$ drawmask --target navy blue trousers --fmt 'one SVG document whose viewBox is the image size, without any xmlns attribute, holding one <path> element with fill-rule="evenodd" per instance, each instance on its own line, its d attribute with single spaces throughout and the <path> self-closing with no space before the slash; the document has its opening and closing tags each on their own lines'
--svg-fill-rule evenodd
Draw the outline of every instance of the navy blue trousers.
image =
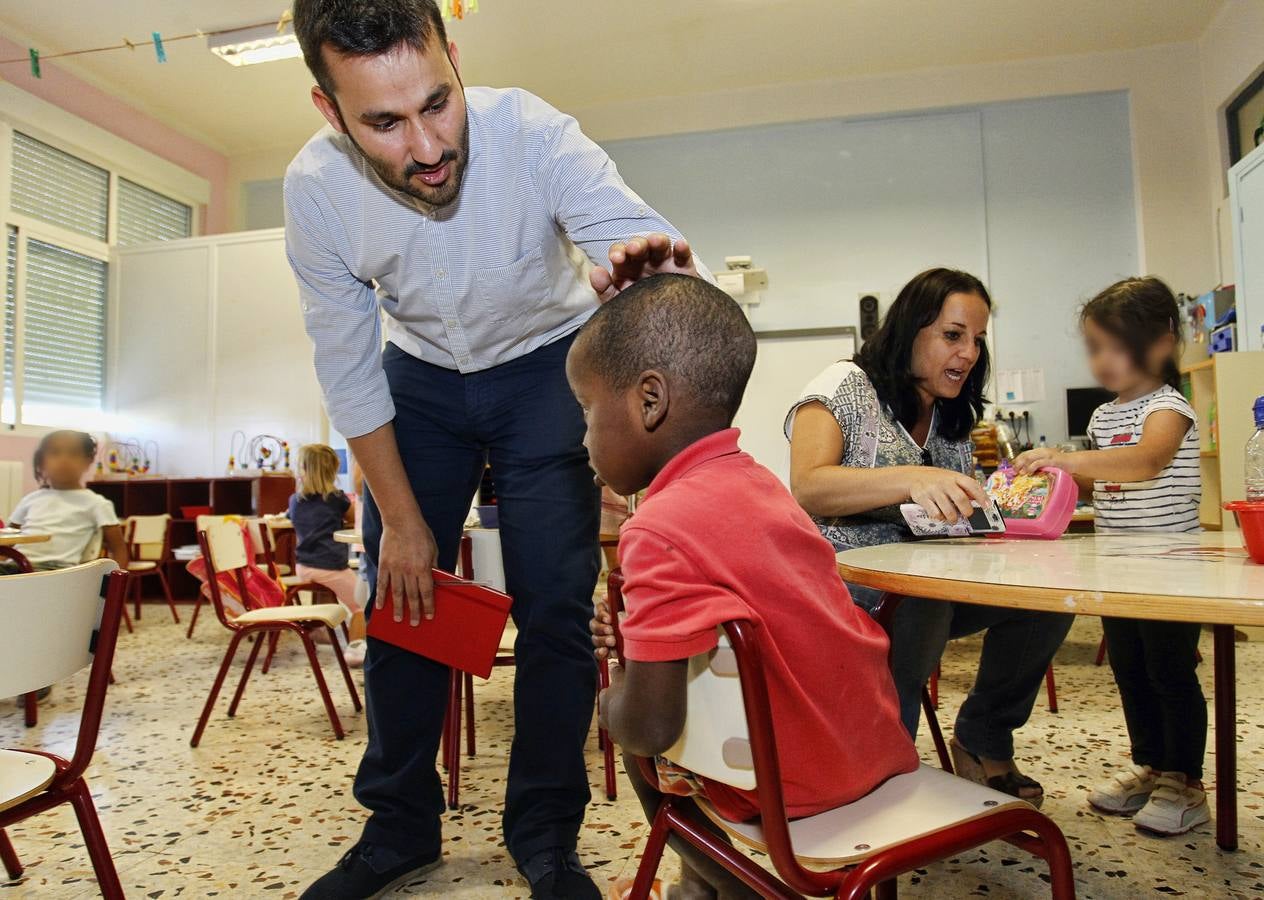
<svg viewBox="0 0 1264 900">
<path fill-rule="evenodd" d="M 519 862 L 548 847 L 574 848 L 590 795 L 584 752 L 595 700 L 596 674 L 588 627 L 599 562 L 599 495 L 584 447 L 582 414 L 566 382 L 564 364 L 572 338 L 566 338 L 496 368 L 468 375 L 425 363 L 388 344 L 382 359 L 396 408 L 395 432 L 409 481 L 438 545 L 440 568 L 455 569 L 462 529 L 486 461 L 490 461 L 496 490 L 505 575 L 518 631 L 514 694 L 515 725 L 502 824 L 508 850 Z M 439 849 L 444 796 L 436 764 L 447 700 L 448 668 L 370 638 L 365 669 L 369 742 L 355 781 L 355 798 L 371 812 L 363 839 L 410 855 Z M 382 520 L 368 488 L 363 525 L 373 591 Z"/>
</svg>

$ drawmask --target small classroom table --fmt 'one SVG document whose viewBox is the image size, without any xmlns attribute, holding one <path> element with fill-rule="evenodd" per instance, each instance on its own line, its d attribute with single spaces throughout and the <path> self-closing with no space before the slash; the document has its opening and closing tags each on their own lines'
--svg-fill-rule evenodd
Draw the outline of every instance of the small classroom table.
<svg viewBox="0 0 1264 900">
<path fill-rule="evenodd" d="M 1237 534 L 1213 533 L 1196 534 L 1068 535 L 1056 541 L 969 538 L 898 543 L 839 552 L 837 565 L 844 580 L 897 595 L 1011 608 L 1105 616 L 1212 624 L 1214 635 L 1214 699 L 1217 844 L 1225 850 L 1237 850 L 1236 702 L 1234 625 L 1264 625 L 1264 567 L 1250 562 Z"/>
<path fill-rule="evenodd" d="M 15 548 L 22 544 L 42 543 L 51 540 L 52 534 L 40 532 L 26 532 L 7 529 L 0 529 L 0 558 L 9 559 L 18 565 L 23 572 L 31 572 L 31 566 L 25 555 Z"/>
<path fill-rule="evenodd" d="M 354 545 L 362 543 L 362 535 L 360 531 L 356 529 L 343 529 L 334 532 L 333 538 L 336 542 L 341 543 Z"/>
</svg>

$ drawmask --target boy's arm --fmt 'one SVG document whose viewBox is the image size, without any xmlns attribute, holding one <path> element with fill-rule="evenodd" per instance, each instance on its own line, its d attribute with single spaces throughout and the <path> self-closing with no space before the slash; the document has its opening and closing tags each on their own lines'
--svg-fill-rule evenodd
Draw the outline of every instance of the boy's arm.
<svg viewBox="0 0 1264 900">
<path fill-rule="evenodd" d="M 679 738 L 684 728 L 687 709 L 686 694 L 688 659 L 666 662 L 639 662 L 630 660 L 623 664 L 612 664 L 610 668 L 611 686 L 602 693 L 599 708 L 600 720 L 613 741 L 634 755 L 651 758 L 669 749 Z"/>
<path fill-rule="evenodd" d="M 103 526 L 103 537 L 108 555 L 122 568 L 127 568 L 129 561 L 129 550 L 123 534 L 123 529 L 121 525 L 116 524 Z"/>
</svg>

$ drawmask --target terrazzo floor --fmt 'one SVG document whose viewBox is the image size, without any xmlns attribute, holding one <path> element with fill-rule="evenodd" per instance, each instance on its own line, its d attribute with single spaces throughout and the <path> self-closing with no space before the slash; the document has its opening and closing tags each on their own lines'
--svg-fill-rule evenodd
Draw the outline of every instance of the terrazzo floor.
<svg viewBox="0 0 1264 900">
<path fill-rule="evenodd" d="M 294 898 L 356 840 L 363 814 L 350 795 L 351 780 L 366 741 L 364 717 L 354 714 L 327 647 L 322 657 L 347 734 L 345 741 L 334 740 L 297 642 L 284 642 L 271 675 L 253 678 L 236 719 L 226 719 L 224 696 L 198 750 L 187 741 L 229 635 L 212 619 L 203 618 L 192 641 L 158 606 L 148 606 L 135 634 L 122 634 L 96 758 L 88 776 L 124 887 L 133 898 Z M 1042 696 L 1019 742 L 1020 762 L 1047 787 L 1045 811 L 1061 825 L 1071 846 L 1081 898 L 1111 898 L 1165 895 L 1237 898 L 1264 897 L 1264 738 L 1263 643 L 1239 644 L 1240 851 L 1228 854 L 1217 849 L 1211 824 L 1177 840 L 1140 837 L 1126 820 L 1100 816 L 1087 808 L 1082 797 L 1106 767 L 1124 762 L 1127 744 L 1108 669 L 1092 665 L 1101 626 L 1082 618 L 1055 660 L 1061 713 L 1051 715 Z M 511 725 L 511 671 L 499 670 L 490 683 L 477 687 L 479 756 L 465 762 L 461 809 L 445 817 L 445 865 L 400 894 L 475 899 L 523 897 L 528 893 L 499 839 L 499 815 Z M 73 813 L 64 807 L 8 829 L 28 872 L 18 883 L 0 883 L 0 898 L 88 898 L 98 892 Z M 995 844 L 900 879 L 902 897 L 1047 897 L 1041 866 L 1008 845 Z M 633 874 L 647 831 L 644 815 L 624 783 L 617 802 L 607 802 L 601 788 L 601 763 L 593 737 L 588 753 L 594 798 L 581 839 L 581 855 L 601 885 Z M 0 701 L 0 747 L 34 747 L 70 754 L 84 678 L 58 686 L 41 709 L 39 727 L 28 731 L 13 700 Z M 944 660 L 941 720 L 947 722 L 968 687 L 980 644 L 975 638 L 954 643 Z M 669 881 L 675 868 L 669 852 L 661 875 Z M 919 742 L 925 760 L 934 758 L 926 736 Z M 1210 698 L 1211 666 L 1206 664 L 1202 676 Z M 1210 634 L 1206 634 L 1201 652 L 1211 661 Z"/>
</svg>

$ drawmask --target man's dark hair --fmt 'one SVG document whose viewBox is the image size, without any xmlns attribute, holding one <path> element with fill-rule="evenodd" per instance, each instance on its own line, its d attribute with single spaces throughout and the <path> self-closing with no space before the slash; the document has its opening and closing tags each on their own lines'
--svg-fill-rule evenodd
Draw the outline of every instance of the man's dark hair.
<svg viewBox="0 0 1264 900">
<path fill-rule="evenodd" d="M 294 29 L 308 67 L 321 89 L 330 97 L 334 97 L 334 84 L 322 51 L 327 46 L 338 53 L 354 56 L 374 56 L 384 54 L 402 44 L 422 52 L 435 36 L 446 54 L 448 43 L 443 19 L 436 0 L 293 0 Z"/>
<path fill-rule="evenodd" d="M 986 288 L 978 278 L 966 272 L 944 268 L 935 268 L 920 273 L 902 288 L 877 331 L 864 344 L 852 361 L 868 375 L 880 401 L 906 429 L 913 429 L 921 410 L 912 363 L 913 345 L 918 333 L 937 319 L 947 298 L 954 293 L 977 295 L 991 309 L 992 303 Z M 936 400 L 937 432 L 948 440 L 964 440 L 981 416 L 985 404 L 984 389 L 989 377 L 990 360 L 987 345 L 983 344 L 977 361 L 956 398 Z"/>
<path fill-rule="evenodd" d="M 673 387 L 683 386 L 691 401 L 701 409 L 720 411 L 730 423 L 738 409 L 756 357 L 756 337 L 740 306 L 723 291 L 701 278 L 676 274 L 660 274 L 635 283 L 604 304 L 591 318 L 580 333 L 582 364 L 616 390 L 628 387 L 646 370 L 655 369 L 673 378 Z"/>
</svg>

